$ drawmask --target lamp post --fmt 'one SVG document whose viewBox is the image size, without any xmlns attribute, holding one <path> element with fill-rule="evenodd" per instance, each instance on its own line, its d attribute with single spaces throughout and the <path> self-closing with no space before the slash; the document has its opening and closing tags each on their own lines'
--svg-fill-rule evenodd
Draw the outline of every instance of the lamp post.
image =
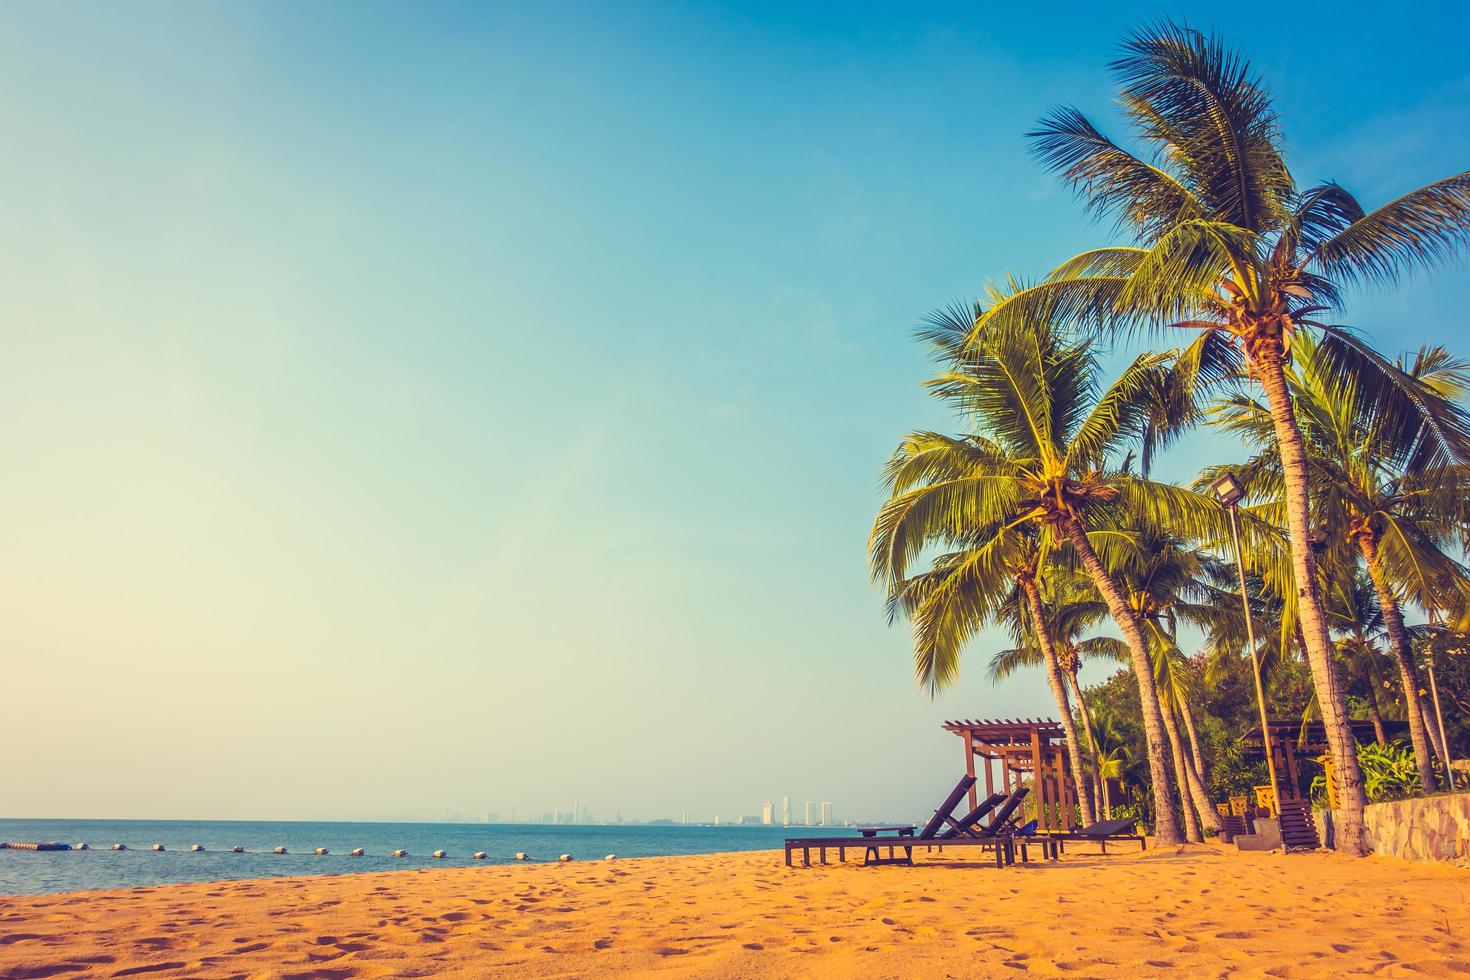
<svg viewBox="0 0 1470 980">
<path fill-rule="evenodd" d="M 1446 779 L 1452 792 L 1456 789 L 1452 755 L 1450 744 L 1446 736 L 1435 674 L 1435 663 L 1436 659 L 1433 635 L 1431 638 L 1427 652 L 1427 671 L 1440 742 L 1443 747 Z M 1437 608 L 1432 612 L 1432 620 L 1437 632 L 1442 628 L 1439 623 L 1439 612 Z"/>
<path fill-rule="evenodd" d="M 1237 567 L 1239 585 L 1245 619 L 1247 639 L 1253 666 L 1253 675 L 1261 723 L 1262 738 L 1271 786 L 1274 810 L 1280 814 L 1280 801 L 1272 738 L 1265 703 L 1261 668 L 1254 631 L 1242 558 L 1236 510 L 1239 502 L 1244 496 L 1244 489 L 1233 473 L 1226 471 L 1210 485 L 1211 490 L 1229 514 Z"/>
</svg>

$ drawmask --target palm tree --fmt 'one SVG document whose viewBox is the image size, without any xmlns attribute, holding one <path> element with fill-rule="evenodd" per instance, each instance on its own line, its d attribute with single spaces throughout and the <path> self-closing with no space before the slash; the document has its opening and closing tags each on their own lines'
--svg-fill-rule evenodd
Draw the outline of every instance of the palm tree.
<svg viewBox="0 0 1470 980">
<path fill-rule="evenodd" d="M 1339 849 L 1361 854 L 1361 814 L 1366 798 L 1319 590 L 1311 538 L 1307 454 L 1285 379 L 1293 342 L 1307 328 L 1324 332 L 1338 374 L 1362 378 L 1366 396 L 1387 416 L 1403 403 L 1399 373 L 1344 329 L 1328 327 L 1317 317 L 1340 304 L 1344 285 L 1393 283 L 1407 270 L 1433 265 L 1470 242 L 1470 170 L 1425 186 L 1369 212 L 1341 186 L 1328 182 L 1300 192 L 1284 160 L 1281 135 L 1270 97 L 1247 62 L 1215 37 L 1166 21 L 1130 34 L 1112 68 L 1120 83 L 1122 109 L 1144 149 L 1138 155 L 1107 137 L 1079 111 L 1064 107 L 1046 117 L 1031 137 L 1042 162 L 1078 190 L 1092 212 L 1116 218 L 1137 244 L 1086 251 L 975 320 L 977 337 L 992 323 L 1018 318 L 1091 323 L 1114 329 L 1171 324 L 1200 332 L 1182 360 L 1197 367 L 1205 383 L 1233 374 L 1247 376 L 1264 390 L 1283 472 L 1285 507 L 1303 638 L 1337 772 L 1340 804 Z M 1456 460 L 1470 459 L 1470 435 L 1458 424 L 1453 434 Z"/>
<path fill-rule="evenodd" d="M 1133 762 L 1132 755 L 1118 722 L 1105 708 L 1094 713 L 1089 728 L 1090 740 L 1095 748 L 1105 820 L 1113 818 L 1111 794 L 1109 787 L 1110 781 L 1124 782 Z"/>
<path fill-rule="evenodd" d="M 1356 551 L 1374 588 L 1389 646 L 1403 686 L 1411 739 L 1424 792 L 1436 789 L 1413 648 L 1400 603 L 1406 598 L 1428 609 L 1446 604 L 1464 606 L 1470 593 L 1466 569 L 1451 555 L 1470 517 L 1470 473 L 1462 466 L 1429 468 L 1429 460 L 1449 454 L 1439 422 L 1461 420 L 1461 412 L 1447 395 L 1460 393 L 1470 381 L 1470 365 L 1452 360 L 1442 348 L 1422 349 L 1412 362 L 1400 365 L 1405 392 L 1413 395 L 1416 412 L 1388 419 L 1378 412 L 1374 398 L 1352 379 L 1343 379 L 1311 336 L 1300 337 L 1291 367 L 1285 375 L 1301 432 L 1312 489 L 1310 501 L 1324 528 L 1345 531 L 1335 543 Z M 1258 440 L 1272 431 L 1270 408 L 1238 394 L 1217 411 L 1220 426 Z M 1279 496 L 1283 488 L 1280 456 L 1268 449 L 1244 466 L 1254 493 Z M 1348 578 L 1353 562 L 1340 555 L 1333 564 Z M 1319 535 L 1325 547 L 1333 544 L 1332 535 Z"/>
<path fill-rule="evenodd" d="M 1350 679 L 1357 682 L 1375 731 L 1375 740 L 1380 744 L 1388 744 L 1378 692 L 1390 684 L 1385 678 L 1386 662 L 1379 646 L 1385 638 L 1382 612 L 1373 583 L 1362 569 L 1354 569 L 1352 576 L 1329 582 L 1325 591 L 1328 611 L 1333 631 L 1337 636 L 1337 651 Z"/>
<path fill-rule="evenodd" d="M 1092 727 L 1089 708 L 1081 688 L 1079 674 L 1083 658 L 1103 657 L 1126 663 L 1129 657 L 1126 645 L 1112 636 L 1084 637 L 1084 633 L 1108 616 L 1107 608 L 1089 585 L 1085 588 L 1076 571 L 1055 565 L 1043 583 L 1033 579 L 1030 589 L 1017 588 L 1014 598 L 1001 607 L 998 618 L 1009 626 L 1016 645 L 993 654 L 987 673 L 996 684 L 1020 668 L 1041 665 L 1051 671 L 1053 661 L 1068 681 L 1087 740 L 1090 759 L 1075 761 L 1073 777 L 1079 788 L 1088 785 L 1085 762 L 1096 764 L 1096 745 L 1091 743 Z M 1094 798 L 1090 791 L 1082 793 L 1084 815 L 1090 823 L 1097 819 Z M 1036 639 L 1044 632 L 1050 643 L 1050 653 Z M 1065 715 L 1071 714 L 1062 697 L 1058 696 L 1059 709 Z M 1066 728 L 1069 742 L 1075 737 L 1074 728 Z"/>
<path fill-rule="evenodd" d="M 1163 720 L 1143 625 L 1098 551 L 1129 546 L 1129 525 L 1135 518 L 1201 538 L 1222 536 L 1220 509 L 1211 501 L 1187 489 L 1134 476 L 1118 463 L 1125 446 L 1145 434 L 1168 374 L 1168 355 L 1150 353 L 1137 357 L 1110 386 L 1100 390 L 1098 356 L 1087 340 L 1066 337 L 1048 322 L 1023 320 L 965 339 L 981 311 L 971 309 L 936 313 L 929 337 L 955 358 L 953 367 L 930 383 L 933 392 L 961 407 L 974 430 L 958 438 L 930 432 L 910 433 L 885 468 L 891 495 L 878 514 L 870 539 L 871 564 L 880 577 L 903 579 L 908 564 L 933 543 L 951 543 L 979 527 L 1029 527 L 1047 548 L 1066 543 L 1099 592 L 1126 641 L 1139 691 L 1156 814 L 1156 833 L 1163 843 L 1181 843 L 1180 829 L 1170 801 Z M 1007 574 L 999 554 L 976 557 L 975 573 L 992 581 Z"/>
<path fill-rule="evenodd" d="M 1194 839 L 1202 839 L 1201 827 L 1219 830 L 1219 821 L 1202 778 L 1203 760 L 1198 758 L 1197 740 L 1187 754 L 1176 718 L 1185 716 L 1192 695 L 1189 671 L 1177 642 L 1177 622 L 1181 615 L 1193 619 L 1192 601 L 1208 598 L 1200 578 L 1210 561 L 1202 552 L 1186 547 L 1168 534 L 1145 527 L 1138 532 L 1138 554 L 1127 559 L 1117 573 L 1144 628 L 1151 651 L 1163 709 L 1163 720 L 1168 734 L 1184 810 L 1186 833 Z"/>
<path fill-rule="evenodd" d="M 890 619 L 902 611 L 913 623 L 917 680 L 933 694 L 957 677 L 959 656 L 966 642 L 988 622 L 1001 617 L 1029 639 L 1038 663 L 1043 664 L 1064 730 L 1083 815 L 1095 820 L 1096 806 L 1086 774 L 1087 753 L 1077 734 L 1049 621 L 1040 611 L 1042 580 L 1050 546 L 1033 528 L 994 524 L 965 535 L 958 550 L 936 556 L 929 569 L 905 578 L 905 567 L 892 565 L 887 554 L 875 554 L 874 575 L 885 581 L 889 592 Z"/>
</svg>

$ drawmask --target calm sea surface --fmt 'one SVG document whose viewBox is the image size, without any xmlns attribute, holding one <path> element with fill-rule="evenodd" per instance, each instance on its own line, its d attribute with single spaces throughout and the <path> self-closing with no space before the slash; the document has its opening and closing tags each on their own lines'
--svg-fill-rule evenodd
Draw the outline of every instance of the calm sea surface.
<svg viewBox="0 0 1470 980">
<path fill-rule="evenodd" d="M 610 853 L 623 857 L 677 855 L 778 848 L 785 838 L 823 832 L 818 828 L 653 826 L 533 825 L 179 821 L 24 820 L 0 819 L 0 841 L 89 843 L 90 851 L 35 852 L 0 849 L 0 894 L 29 894 L 246 878 L 376 871 L 428 866 L 454 866 L 513 863 L 514 853 L 525 851 L 533 861 L 555 860 L 564 852 L 579 860 L 599 859 Z M 397 849 L 407 850 L 410 856 L 397 860 L 390 856 Z M 433 850 L 447 850 L 447 859 L 432 859 Z M 360 847 L 367 853 L 355 859 L 347 852 Z M 472 860 L 476 850 L 488 853 L 485 861 Z M 279 845 L 288 848 L 286 856 L 270 853 Z M 247 854 L 228 853 L 233 846 L 244 846 Z M 164 853 L 150 852 L 152 844 L 164 844 Z M 110 851 L 114 843 L 126 844 L 127 851 Z M 314 856 L 315 848 L 328 848 L 330 855 Z M 206 847 L 203 853 L 189 852 L 194 843 Z"/>
</svg>

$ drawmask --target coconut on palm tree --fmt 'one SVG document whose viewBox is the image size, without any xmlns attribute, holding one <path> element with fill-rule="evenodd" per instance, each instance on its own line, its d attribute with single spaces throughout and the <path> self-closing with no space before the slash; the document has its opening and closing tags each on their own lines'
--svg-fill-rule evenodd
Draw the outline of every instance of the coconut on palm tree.
<svg viewBox="0 0 1470 980">
<path fill-rule="evenodd" d="M 1268 93 L 1249 64 L 1215 37 L 1166 21 L 1129 35 L 1112 69 L 1120 84 L 1120 106 L 1140 145 L 1137 152 L 1108 138 L 1082 112 L 1066 107 L 1047 116 L 1032 136 L 1041 161 L 1077 189 L 1093 213 L 1112 217 L 1136 240 L 1130 245 L 1090 250 L 1062 264 L 1050 276 L 991 307 L 972 325 L 976 338 L 998 323 L 1014 319 L 1086 322 L 1114 330 L 1170 324 L 1200 332 L 1183 357 L 1206 382 L 1232 375 L 1250 379 L 1265 392 L 1275 450 L 1280 457 L 1299 620 L 1339 783 L 1339 849 L 1360 854 L 1363 786 L 1318 585 L 1313 550 L 1306 451 L 1285 376 L 1295 341 L 1307 330 L 1325 334 L 1324 348 L 1340 377 L 1357 377 L 1367 397 L 1389 416 L 1401 402 L 1400 373 L 1343 329 L 1326 326 L 1324 315 L 1341 304 L 1345 285 L 1393 283 L 1406 271 L 1436 264 L 1470 242 L 1470 171 L 1437 181 L 1370 211 L 1335 182 L 1299 189 L 1285 161 L 1279 124 Z M 1461 428 L 1452 433 L 1454 460 L 1470 460 L 1470 436 Z"/>
</svg>

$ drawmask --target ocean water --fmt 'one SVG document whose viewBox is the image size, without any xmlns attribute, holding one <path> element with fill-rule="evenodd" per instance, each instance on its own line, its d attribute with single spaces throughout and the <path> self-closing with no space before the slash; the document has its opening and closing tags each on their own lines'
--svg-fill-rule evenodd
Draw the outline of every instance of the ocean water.
<svg viewBox="0 0 1470 980">
<path fill-rule="evenodd" d="M 565 852 L 580 860 L 602 859 L 607 854 L 629 857 L 694 854 L 779 848 L 784 838 L 823 833 L 821 828 L 470 824 L 426 823 L 36 820 L 0 819 L 0 841 L 88 843 L 90 851 L 37 852 L 0 849 L 0 895 L 30 894 L 247 878 L 392 870 L 429 866 L 456 866 L 514 863 L 514 853 L 526 852 L 533 861 L 554 861 Z M 407 850 L 410 856 L 397 860 L 390 855 L 397 849 Z M 364 848 L 364 858 L 348 856 L 353 848 Z M 448 851 L 446 859 L 431 858 L 433 850 Z M 488 853 L 484 862 L 472 859 L 476 850 Z M 247 848 L 243 855 L 228 852 L 234 845 Z M 125 843 L 127 851 L 110 851 L 114 843 Z M 207 848 L 200 854 L 188 850 L 194 843 Z M 164 844 L 164 853 L 149 851 L 152 844 Z M 270 853 L 279 845 L 289 849 L 286 855 Z M 316 848 L 328 848 L 328 856 L 313 855 Z"/>
</svg>

